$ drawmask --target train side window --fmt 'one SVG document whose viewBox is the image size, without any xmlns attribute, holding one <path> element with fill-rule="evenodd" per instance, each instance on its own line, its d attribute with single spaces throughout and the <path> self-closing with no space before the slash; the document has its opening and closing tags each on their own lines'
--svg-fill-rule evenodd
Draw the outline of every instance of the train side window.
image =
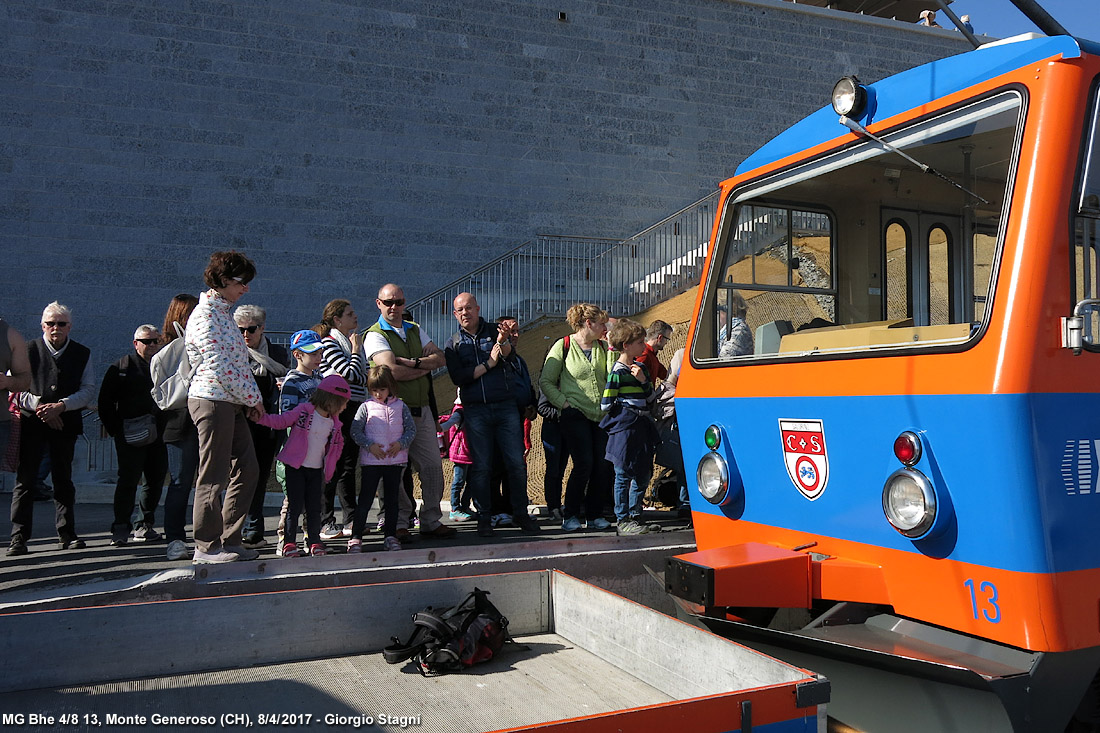
<svg viewBox="0 0 1100 733">
<path fill-rule="evenodd" d="M 833 273 L 833 225 L 831 216 L 825 212 L 770 205 L 749 205 L 742 207 L 726 250 L 713 313 L 713 356 L 724 359 L 778 352 L 781 338 L 793 330 L 789 323 L 792 318 L 799 322 L 832 325 L 835 317 L 835 285 Z M 783 318 L 767 319 L 765 315 L 775 313 Z"/>
<path fill-rule="evenodd" d="M 1098 269 L 1100 242 L 1100 94 L 1095 84 L 1092 92 L 1091 119 L 1087 125 L 1085 155 L 1074 221 L 1074 301 L 1100 298 L 1100 273 Z M 1084 333 L 1085 347 L 1091 351 L 1100 351 L 1100 309 L 1094 307 L 1088 310 Z"/>
</svg>

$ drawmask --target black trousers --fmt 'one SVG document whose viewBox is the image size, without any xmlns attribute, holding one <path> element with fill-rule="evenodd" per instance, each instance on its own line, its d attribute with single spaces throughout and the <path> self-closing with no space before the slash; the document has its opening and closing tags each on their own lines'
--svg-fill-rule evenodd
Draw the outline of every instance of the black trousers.
<svg viewBox="0 0 1100 733">
<path fill-rule="evenodd" d="M 350 436 L 351 423 L 361 403 L 350 401 L 340 417 L 342 434 L 344 439 L 343 450 L 337 462 L 333 478 L 324 486 L 321 526 L 335 522 L 335 497 L 339 496 L 343 519 L 341 523 L 347 525 L 353 523 L 355 515 L 357 491 L 356 476 L 359 469 L 359 447 Z"/>
<path fill-rule="evenodd" d="M 77 538 L 74 515 L 75 486 L 72 480 L 72 464 L 76 437 L 51 428 L 37 418 L 23 416 L 21 420 L 19 459 L 11 506 L 11 540 L 13 544 L 24 544 L 31 538 L 33 521 L 33 496 L 40 464 L 46 451 L 50 454 L 54 489 L 55 523 L 59 540 L 71 541 Z"/>
<path fill-rule="evenodd" d="M 136 497 L 140 513 L 139 523 L 153 527 L 154 515 L 162 493 L 167 472 L 167 455 L 165 444 L 160 439 L 147 446 L 136 447 L 126 444 L 124 440 L 116 437 L 115 442 L 118 461 L 118 476 L 114 496 L 114 519 L 111 528 L 112 536 L 127 536 L 132 527 L 131 523 Z M 139 493 L 138 486 L 143 476 L 145 481 Z"/>
<path fill-rule="evenodd" d="M 275 431 L 250 422 L 249 427 L 252 436 L 254 449 L 258 465 L 258 473 L 257 482 L 244 527 L 243 534 L 245 541 L 264 537 L 264 506 L 267 485 L 271 475 L 275 458 L 281 446 L 284 431 Z"/>
</svg>

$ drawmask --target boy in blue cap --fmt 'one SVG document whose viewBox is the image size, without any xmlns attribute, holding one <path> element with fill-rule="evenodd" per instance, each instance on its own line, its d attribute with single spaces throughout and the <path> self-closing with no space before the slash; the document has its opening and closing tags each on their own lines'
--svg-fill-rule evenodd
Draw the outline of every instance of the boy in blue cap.
<svg viewBox="0 0 1100 733">
<path fill-rule="evenodd" d="M 309 400 L 323 376 L 319 369 L 322 359 L 322 345 L 320 336 L 311 329 L 296 331 L 291 338 L 289 347 L 296 362 L 296 367 L 287 373 L 280 392 L 279 405 L 280 414 L 294 409 L 298 404 Z M 280 556 L 284 547 L 283 532 L 288 504 L 285 495 L 278 527 L 278 541 L 275 552 Z M 276 466 L 276 476 L 285 493 L 284 466 L 280 461 Z M 306 545 L 320 542 L 320 538 L 306 537 Z"/>
<path fill-rule="evenodd" d="M 296 368 L 290 370 L 287 374 L 280 393 L 279 408 L 280 413 L 294 409 L 299 403 L 308 400 L 323 375 L 318 371 L 322 358 L 321 354 L 322 344 L 319 335 L 311 330 L 298 330 L 291 338 L 289 347 L 297 364 Z"/>
</svg>

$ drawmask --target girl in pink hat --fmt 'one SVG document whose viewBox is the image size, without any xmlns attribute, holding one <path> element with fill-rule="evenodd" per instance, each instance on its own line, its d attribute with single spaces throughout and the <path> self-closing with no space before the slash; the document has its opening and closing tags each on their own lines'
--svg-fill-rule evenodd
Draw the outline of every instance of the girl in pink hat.
<svg viewBox="0 0 1100 733">
<path fill-rule="evenodd" d="M 273 429 L 291 428 L 286 443 L 277 458 L 285 466 L 285 485 L 288 504 L 282 551 L 282 557 L 298 557 L 301 553 L 296 543 L 298 520 L 304 505 L 308 538 L 319 538 L 309 549 L 311 556 L 326 555 L 326 547 L 319 541 L 323 489 L 326 482 L 332 478 L 344 444 L 339 416 L 346 406 L 351 394 L 348 382 L 340 375 L 331 375 L 321 380 L 307 402 L 302 402 L 288 412 L 263 415 L 257 410 L 251 416 L 260 424 Z"/>
</svg>

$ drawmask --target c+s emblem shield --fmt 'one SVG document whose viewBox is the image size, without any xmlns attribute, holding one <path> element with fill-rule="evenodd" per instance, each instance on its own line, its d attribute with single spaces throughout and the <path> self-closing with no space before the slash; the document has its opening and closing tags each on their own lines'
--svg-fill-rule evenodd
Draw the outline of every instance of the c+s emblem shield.
<svg viewBox="0 0 1100 733">
<path fill-rule="evenodd" d="M 828 479 L 828 461 L 822 420 L 806 420 L 780 419 L 779 424 L 782 440 L 784 461 L 788 475 L 797 489 L 809 500 L 815 500 L 822 494 L 826 487 Z"/>
</svg>

